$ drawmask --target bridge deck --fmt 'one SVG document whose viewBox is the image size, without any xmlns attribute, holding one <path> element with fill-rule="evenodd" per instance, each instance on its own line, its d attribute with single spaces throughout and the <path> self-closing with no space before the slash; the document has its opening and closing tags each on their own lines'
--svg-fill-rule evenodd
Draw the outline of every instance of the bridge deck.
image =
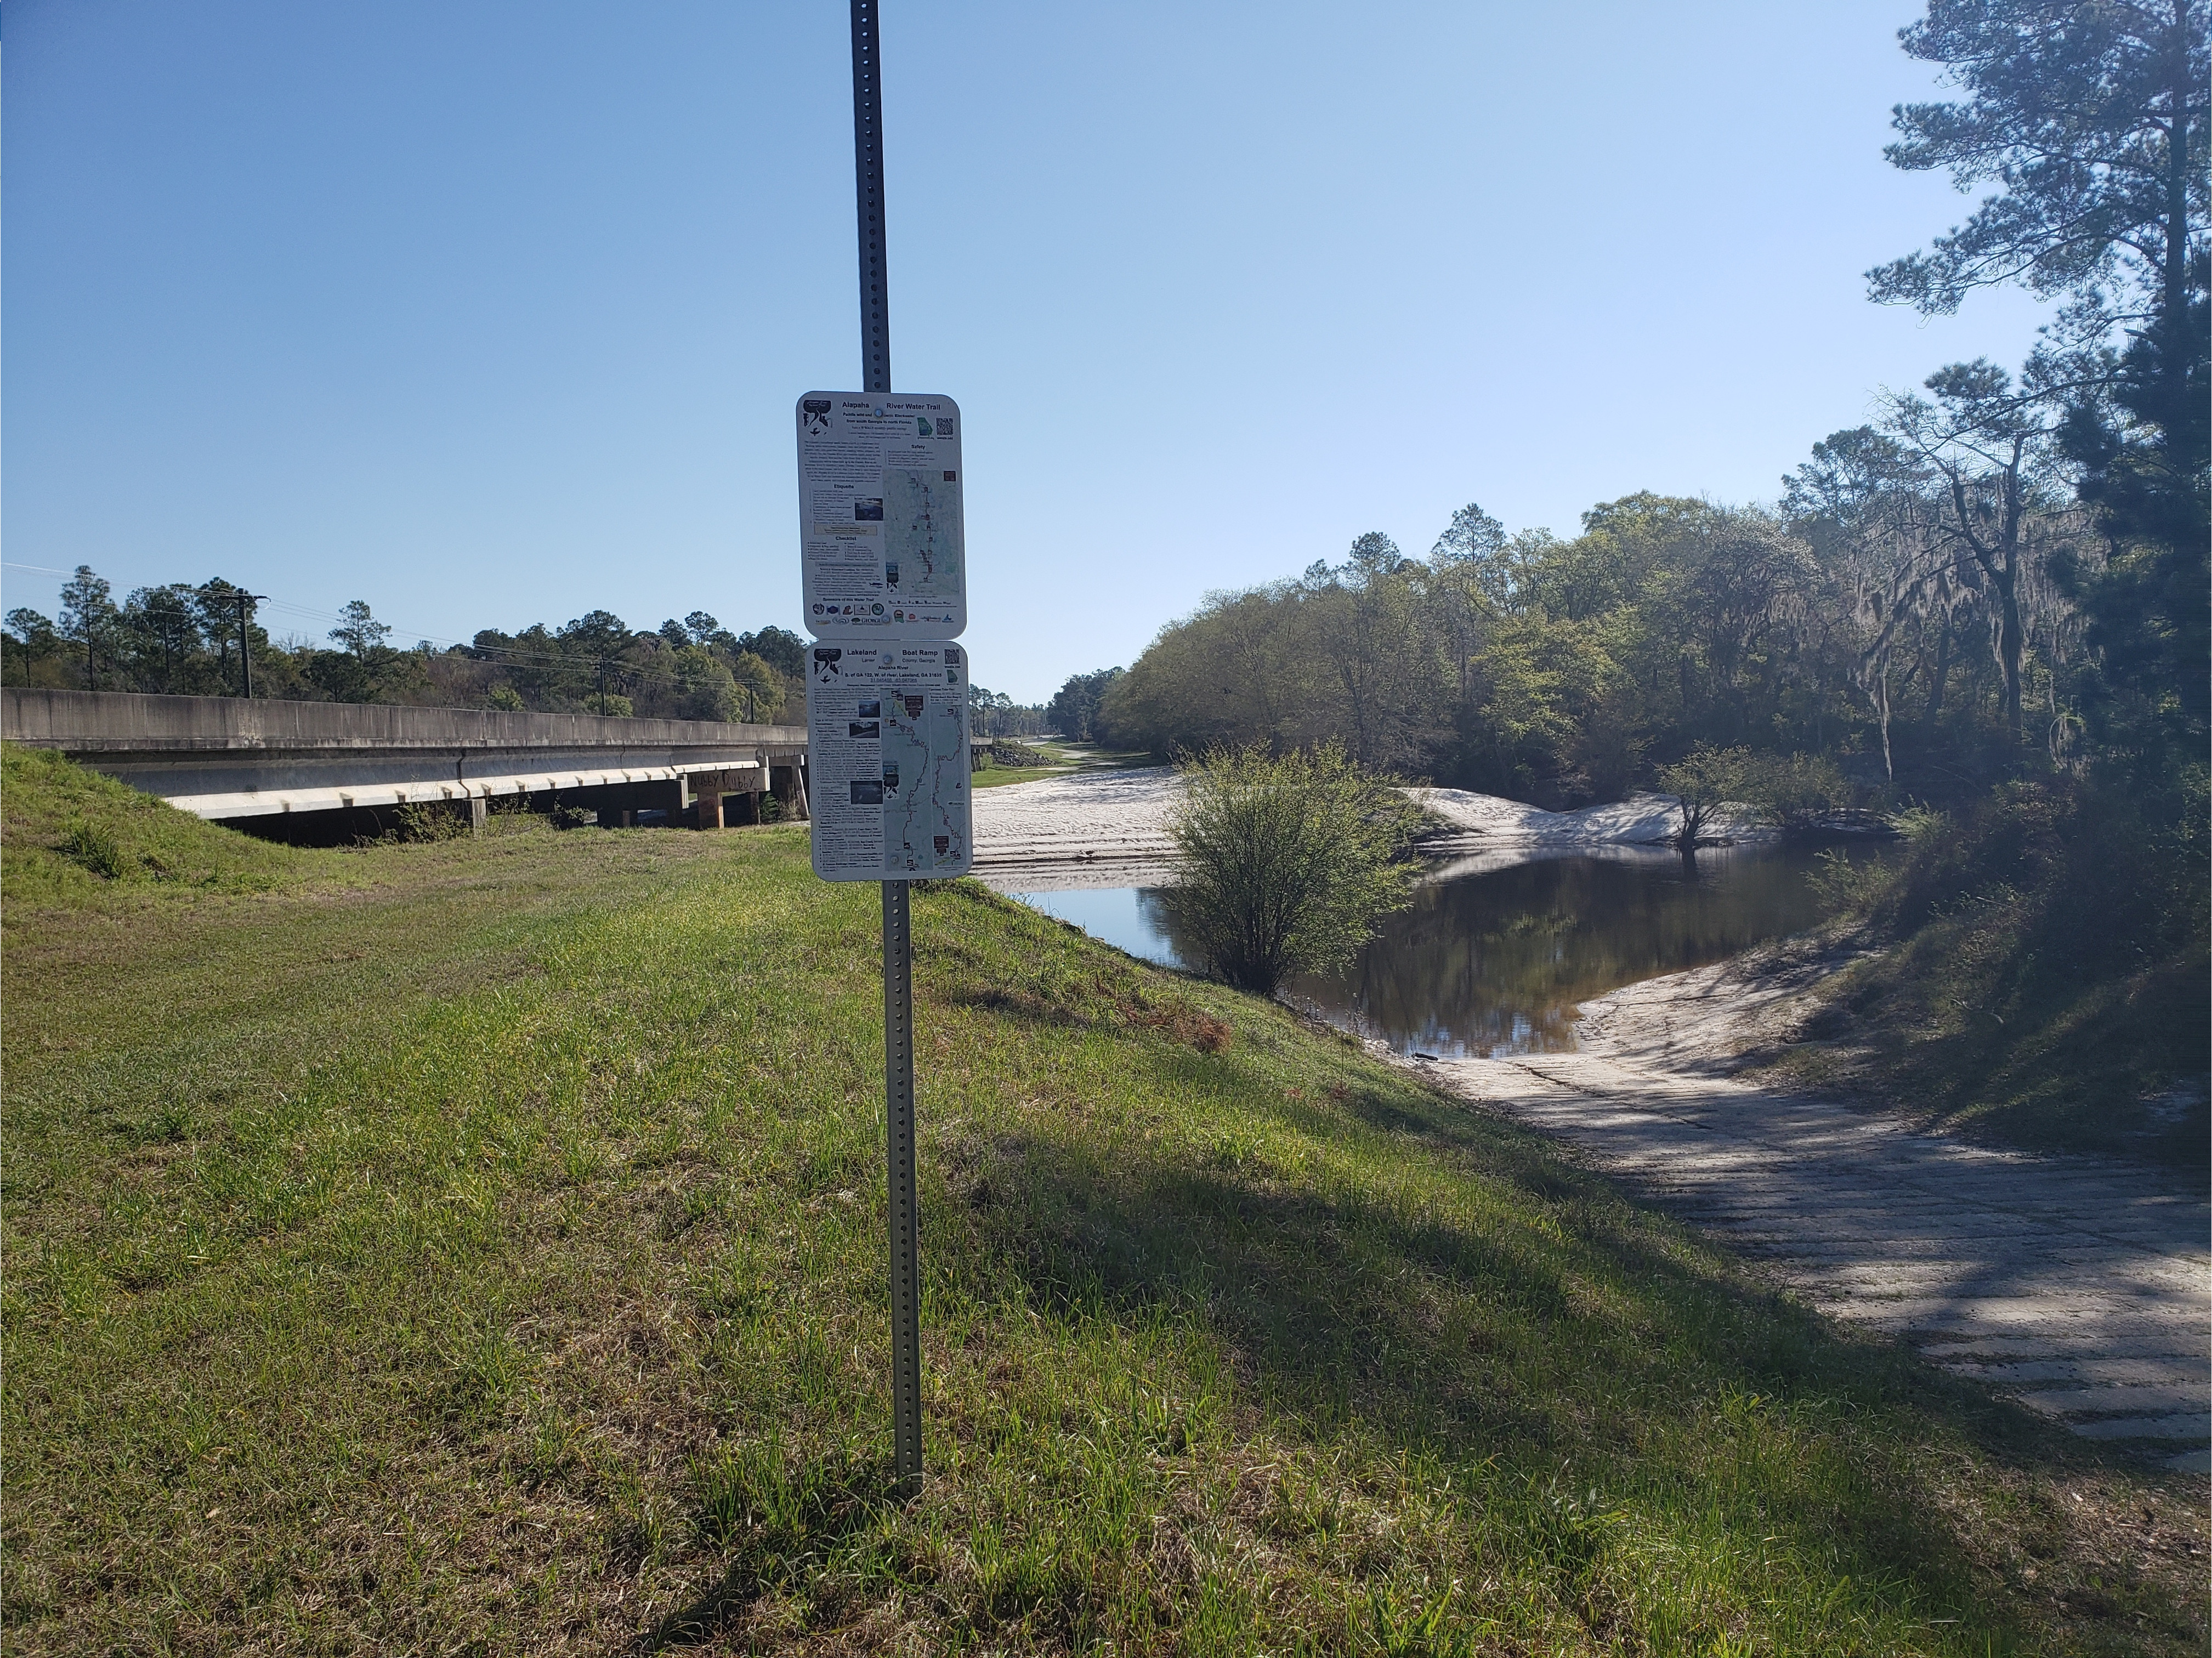
<svg viewBox="0 0 2212 1658">
<path fill-rule="evenodd" d="M 0 739 L 51 749 L 210 820 L 673 781 L 687 803 L 694 784 L 733 791 L 760 788 L 768 768 L 805 765 L 805 727 L 409 707 L 10 688 L 0 689 Z"/>
</svg>

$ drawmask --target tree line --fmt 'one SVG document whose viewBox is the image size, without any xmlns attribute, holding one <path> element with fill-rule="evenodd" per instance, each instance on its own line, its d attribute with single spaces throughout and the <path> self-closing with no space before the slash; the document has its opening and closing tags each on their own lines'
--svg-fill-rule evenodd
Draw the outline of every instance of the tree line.
<svg viewBox="0 0 2212 1658">
<path fill-rule="evenodd" d="M 1641 492 L 1590 508 L 1574 537 L 1505 528 L 1470 503 L 1416 556 L 1376 532 L 1293 578 L 1210 597 L 1155 641 L 1086 706 L 1105 739 L 1168 755 L 1252 744 L 1285 752 L 1337 740 L 1358 763 L 1565 807 L 1620 795 L 1698 752 L 1825 756 L 1866 795 L 1895 799 L 1966 799 L 1996 782 L 2118 771 L 2179 801 L 2200 793 L 2208 727 L 2208 453 L 2207 61 L 2203 0 L 2111 6 L 1935 0 L 1900 35 L 1908 53 L 1946 66 L 1965 98 L 1898 108 L 1892 163 L 1998 189 L 1931 247 L 1868 272 L 1870 298 L 1942 314 L 1983 286 L 2014 282 L 2063 303 L 2017 372 L 1984 360 L 1942 367 L 1916 392 L 1883 394 L 1875 420 L 1823 439 L 1765 506 Z"/>
<path fill-rule="evenodd" d="M 558 628 L 540 623 L 512 633 L 484 629 L 468 645 L 396 647 L 366 600 L 349 601 L 324 644 L 297 638 L 276 641 L 256 618 L 258 596 L 223 579 L 138 588 L 116 604 L 110 582 L 82 566 L 63 589 L 58 620 L 27 608 L 9 610 L 0 635 L 0 683 L 173 694 L 267 697 L 756 722 L 804 719 L 805 640 L 775 625 L 734 635 L 709 613 L 696 610 L 652 630 L 633 630 L 611 612 L 597 609 Z M 972 723 L 977 736 L 1037 736 L 1048 728 L 1046 710 L 978 684 L 971 687 Z"/>
<path fill-rule="evenodd" d="M 1836 756 L 1872 792 L 1947 793 L 2003 773 L 2025 743 L 2060 763 L 2080 738 L 2084 618 L 2077 592 L 2112 556 L 2086 512 L 2033 478 L 1986 568 L 1970 551 L 2006 481 L 1978 475 L 1963 480 L 1964 507 L 1932 481 L 1942 476 L 1888 433 L 1865 428 L 1834 434 L 1793 477 L 1778 509 L 1644 493 L 1592 507 L 1571 540 L 1540 530 L 1510 535 L 1475 504 L 1462 507 L 1423 557 L 1407 556 L 1387 535 L 1361 535 L 1340 562 L 1316 562 L 1298 577 L 1209 598 L 1194 614 L 1170 625 L 1103 697 L 1096 717 L 1107 740 L 1165 754 L 1256 744 L 1283 751 L 1338 739 L 1360 764 L 1565 808 L 1617 797 L 1700 745 Z"/>
<path fill-rule="evenodd" d="M 597 609 L 558 627 L 538 623 L 513 633 L 484 629 L 465 645 L 399 647 L 365 600 L 349 601 L 324 641 L 273 638 L 257 616 L 258 596 L 223 579 L 137 588 L 118 604 L 109 581 L 82 565 L 63 589 L 58 618 L 24 607 L 9 610 L 0 638 L 0 683 L 193 695 L 235 695 L 717 720 L 775 721 L 804 709 L 804 640 L 775 625 L 734 634 L 702 610 L 652 630 L 633 629 L 611 612 Z"/>
</svg>

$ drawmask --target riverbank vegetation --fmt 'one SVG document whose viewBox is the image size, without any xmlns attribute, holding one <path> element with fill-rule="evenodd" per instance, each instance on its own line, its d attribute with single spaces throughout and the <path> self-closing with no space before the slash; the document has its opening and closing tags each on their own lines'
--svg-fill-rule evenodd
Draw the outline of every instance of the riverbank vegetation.
<svg viewBox="0 0 2212 1658">
<path fill-rule="evenodd" d="M 1267 1002 L 1152 969 L 963 882 L 915 894 L 929 1485 L 908 1505 L 889 1500 L 876 895 L 813 879 L 800 829 L 556 835 L 526 819 L 489 838 L 326 852 L 251 842 L 42 758 L 11 767 L 0 803 L 5 984 L 4 1599 L 10 1651 L 519 1651 L 927 1648 L 1218 1652 L 2195 1652 L 2203 1643 L 2197 1487 L 2075 1438 L 1891 1348 L 1845 1338 L 1547 1148 Z M 113 844 L 126 872 L 100 875 L 70 848 L 74 824 Z M 142 855 L 165 847 L 221 881 L 162 881 Z"/>
<path fill-rule="evenodd" d="M 2014 786 L 1949 814 L 1911 812 L 1901 857 L 1835 869 L 1827 884 L 1836 906 L 1886 948 L 1822 987 L 1820 1011 L 1767 1074 L 1783 1085 L 1825 1087 L 1890 1101 L 1936 1127 L 2041 1148 L 2081 1150 L 2156 1158 L 2203 1178 L 2212 1156 L 2204 1093 L 2206 973 L 2198 827 L 2162 815 L 2189 811 L 2188 800 L 2145 803 L 2112 788 L 2062 784 Z"/>
<path fill-rule="evenodd" d="M 1916 814 L 1912 849 L 1890 876 L 1834 888 L 1840 908 L 1894 948 L 1835 1005 L 1863 1052 L 1811 1067 L 1920 1098 L 1943 1118 L 2084 1145 L 2179 1111 L 2180 1145 L 2203 1139 L 2212 936 L 2206 752 L 2212 739 L 2212 515 L 2207 513 L 2212 318 L 2207 304 L 2208 66 L 2203 4 L 2101 9 L 1938 1 L 1901 36 L 1909 52 L 1950 69 L 1960 99 L 1899 108 L 1892 161 L 1997 191 L 1933 247 L 1869 272 L 1870 297 L 1944 313 L 1996 282 L 2064 301 L 2017 374 L 1984 360 L 1936 368 L 1918 392 L 1881 394 L 1877 419 L 1821 440 L 1763 506 L 1643 491 L 1591 507 L 1574 537 L 1507 528 L 1470 503 L 1415 557 L 1378 532 L 1280 582 L 1211 596 L 1105 687 L 1097 719 L 1105 738 L 1171 755 L 1225 744 L 1292 750 L 1337 740 L 1361 762 L 1563 809 L 1657 786 L 1683 799 L 1685 839 L 1727 797 L 1812 823 L 1845 806 Z"/>
<path fill-rule="evenodd" d="M 1415 869 L 1407 853 L 1425 823 L 1420 811 L 1389 777 L 1365 772 L 1348 760 L 1340 746 L 1326 743 L 1312 751 L 1274 756 L 1261 749 L 1217 750 L 1188 761 L 1181 768 L 1183 787 L 1170 815 L 1170 829 L 1181 859 L 1181 876 L 1167 898 L 1172 927 L 1194 959 L 1240 988 L 1270 995 L 1292 975 L 1328 972 L 1344 966 L 1374 934 L 1378 919 L 1409 905 Z"/>
</svg>

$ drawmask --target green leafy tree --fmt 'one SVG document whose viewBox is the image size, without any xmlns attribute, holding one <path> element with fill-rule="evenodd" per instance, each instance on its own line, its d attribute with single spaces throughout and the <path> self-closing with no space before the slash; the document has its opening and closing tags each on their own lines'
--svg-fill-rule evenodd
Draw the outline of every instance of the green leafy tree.
<svg viewBox="0 0 2212 1658">
<path fill-rule="evenodd" d="M 1930 0 L 1926 16 L 1899 32 L 1910 56 L 1945 65 L 1966 99 L 1899 106 L 1893 115 L 1900 138 L 1884 151 L 1893 165 L 1911 171 L 1947 170 L 1962 191 L 1989 182 L 1999 186 L 1964 223 L 1917 252 L 1869 272 L 1871 296 L 1936 314 L 1952 313 L 1974 288 L 2017 282 L 2039 295 L 2069 299 L 2067 334 L 2076 343 L 2098 343 L 2113 325 L 2179 325 L 2186 313 L 2207 204 L 2208 64 L 2203 0 Z"/>
<path fill-rule="evenodd" d="M 731 671 L 741 716 L 747 723 L 774 722 L 785 701 L 785 679 L 772 665 L 753 651 L 739 652 Z"/>
<path fill-rule="evenodd" d="M 58 648 L 59 636 L 53 621 L 37 610 L 19 607 L 7 612 L 4 623 L 16 641 L 37 654 L 46 654 Z"/>
<path fill-rule="evenodd" d="M 201 645 L 191 586 L 183 583 L 133 591 L 123 610 L 125 632 L 136 641 L 145 661 L 140 679 L 154 678 L 153 662 L 158 657 L 158 687 L 164 692 L 175 692 Z"/>
<path fill-rule="evenodd" d="M 1853 789 L 1832 760 L 1825 755 L 1754 756 L 1745 780 L 1745 797 L 1748 805 L 1767 821 L 1786 830 L 1809 830 L 1851 804 Z"/>
<path fill-rule="evenodd" d="M 356 658 L 366 660 L 385 646 L 392 630 L 389 625 L 374 619 L 370 605 L 362 599 L 349 600 L 341 610 L 339 625 L 330 632 L 329 637 Z"/>
<path fill-rule="evenodd" d="M 806 641 L 797 634 L 778 627 L 771 626 L 736 636 L 736 652 L 750 652 L 784 677 L 803 679 L 805 667 Z"/>
<path fill-rule="evenodd" d="M 1365 766 L 1416 767 L 1434 746 L 1444 726 L 1446 713 L 1436 694 L 1446 670 L 1437 648 L 1442 641 L 1422 613 L 1422 593 L 1413 578 L 1413 567 L 1389 537 L 1370 531 L 1354 539 L 1346 562 L 1331 572 L 1306 601 L 1309 626 L 1334 708 L 1332 731 L 1341 735 L 1355 760 Z"/>
<path fill-rule="evenodd" d="M 51 618 L 34 610 L 19 607 L 7 612 L 4 632 L 0 632 L 0 683 L 63 688 L 73 678 L 67 646 Z"/>
<path fill-rule="evenodd" d="M 687 645 L 672 653 L 676 718 L 721 721 L 735 719 L 745 702 L 732 670 L 710 651 L 698 645 Z"/>
<path fill-rule="evenodd" d="M 1930 470 L 1936 485 L 1939 508 L 1931 544 L 1938 558 L 1973 568 L 1987 587 L 1997 621 L 1995 647 L 2002 677 L 2000 720 L 2008 740 L 2016 746 L 2022 733 L 2022 663 L 2027 643 L 2021 603 L 2033 522 L 2039 505 L 2051 504 L 2045 477 L 2051 427 L 2048 404 L 2032 392 L 2016 391 L 2008 373 L 1984 360 L 1942 368 L 1925 382 L 1935 401 L 1904 395 L 1890 398 L 1887 428 Z"/>
<path fill-rule="evenodd" d="M 1115 667 L 1069 677 L 1046 706 L 1045 717 L 1052 728 L 1066 738 L 1077 741 L 1091 742 L 1098 738 L 1101 713 L 1107 695 L 1126 671 Z"/>
<path fill-rule="evenodd" d="M 1353 764 L 1340 744 L 1273 756 L 1260 747 L 1215 750 L 1182 767 L 1184 791 L 1170 820 L 1183 869 L 1168 899 L 1176 931 L 1223 979 L 1244 988 L 1269 994 L 1289 975 L 1339 967 L 1372 936 L 1379 917 L 1409 903 L 1413 870 L 1403 855 L 1419 823 L 1419 811 L 1387 780 Z"/>
<path fill-rule="evenodd" d="M 1948 67 L 1964 100 L 1899 106 L 1889 159 L 1901 168 L 1948 171 L 1961 191 L 1992 182 L 1999 188 L 1932 247 L 1869 272 L 1872 297 L 1942 314 L 1978 288 L 2014 282 L 2068 303 L 2024 375 L 2025 391 L 2066 410 L 2057 447 L 2079 474 L 2081 498 L 2098 512 L 2110 555 L 2069 556 L 2056 574 L 2088 620 L 2081 689 L 2112 746 L 2202 751 L 2209 719 L 2206 672 L 2212 580 L 2209 401 L 2212 399 L 2212 313 L 2206 305 L 2212 74 L 2204 0 L 1931 0 L 1926 17 L 1900 33 L 1908 53 Z"/>
<path fill-rule="evenodd" d="M 2205 665 L 2212 657 L 2212 430 L 2207 424 L 2212 404 L 2212 315 L 2200 297 L 2178 348 L 2168 334 L 2146 334 L 2124 354 L 2123 379 L 2103 409 L 2083 402 L 2069 410 L 2060 445 L 2080 471 L 2080 495 L 2096 513 L 2109 550 L 2103 560 L 2071 556 L 2058 568 L 2059 583 L 2087 617 L 2087 653 L 2078 683 L 2086 708 L 2109 746 L 2142 750 L 2154 766 L 2172 763 L 2172 756 L 2203 753 L 2212 714 Z M 2167 372 L 2157 361 L 2177 348 L 2187 355 L 2179 398 L 2165 395 Z"/>
<path fill-rule="evenodd" d="M 110 645 L 119 616 L 112 598 L 112 585 L 87 565 L 80 565 L 61 591 L 59 633 L 81 648 L 84 667 L 84 682 L 87 689 L 99 689 L 99 661 Z"/>
<path fill-rule="evenodd" d="M 1660 787 L 1676 799 L 1680 822 L 1673 843 L 1686 855 L 1693 854 L 1700 839 L 1727 802 L 1743 802 L 1752 789 L 1755 761 L 1749 750 L 1742 748 L 1717 749 L 1700 744 L 1681 761 L 1659 769 Z"/>
</svg>

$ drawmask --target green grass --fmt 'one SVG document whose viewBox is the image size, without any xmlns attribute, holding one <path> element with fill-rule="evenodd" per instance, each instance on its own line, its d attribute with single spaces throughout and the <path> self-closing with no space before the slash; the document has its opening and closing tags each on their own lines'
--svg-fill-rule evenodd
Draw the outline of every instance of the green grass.
<svg viewBox="0 0 2212 1658">
<path fill-rule="evenodd" d="M 2205 1180 L 2212 1153 L 2205 1008 L 2211 996 L 2201 827 L 2158 817 L 2114 792 L 2076 786 L 2004 790 L 1954 817 L 1919 814 L 1897 856 L 1833 873 L 1834 895 L 1886 950 L 1836 976 L 1799 1042 L 1782 1051 L 1766 1073 L 1779 1084 L 1814 1086 L 1873 1098 L 1943 1131 L 2038 1149 L 2124 1155 L 2167 1163 Z"/>
<path fill-rule="evenodd" d="M 26 855 L 0 857 L 0 902 L 15 907 L 131 908 L 198 894 L 272 891 L 319 872 L 327 877 L 338 872 L 309 854 L 265 844 L 198 820 L 103 775 L 78 768 L 52 751 L 10 748 L 0 751 L 0 850 Z"/>
<path fill-rule="evenodd" d="M 1000 786 L 1087 770 L 1120 770 L 1159 764 L 1155 757 L 1144 752 L 1109 750 L 1092 743 L 1019 739 L 1026 745 L 1054 756 L 1057 763 L 1048 767 L 1012 768 L 989 764 L 972 775 L 973 786 L 978 789 Z"/>
<path fill-rule="evenodd" d="M 1480 1115 L 1269 1005 L 1151 969 L 963 881 L 915 893 L 929 1484 L 911 1503 L 887 1495 L 877 895 L 811 877 L 803 829 L 559 835 L 528 825 L 487 840 L 319 853 L 234 842 L 70 775 L 10 764 L 4 801 L 7 878 L 0 1599 L 9 1653 L 583 1652 L 615 1649 L 1417 1653 L 2177 1653 L 2203 1649 L 2201 1482 L 2136 1471 L 1890 1349 L 1848 1339 L 1520 1130 Z M 79 819 L 131 851 L 173 834 L 205 849 L 213 886 L 92 875 L 58 847 Z"/>
<path fill-rule="evenodd" d="M 1075 768 L 1067 766 L 1012 768 L 993 765 L 971 773 L 971 788 L 980 790 L 1038 780 L 1045 778 L 1065 775 Z"/>
</svg>

